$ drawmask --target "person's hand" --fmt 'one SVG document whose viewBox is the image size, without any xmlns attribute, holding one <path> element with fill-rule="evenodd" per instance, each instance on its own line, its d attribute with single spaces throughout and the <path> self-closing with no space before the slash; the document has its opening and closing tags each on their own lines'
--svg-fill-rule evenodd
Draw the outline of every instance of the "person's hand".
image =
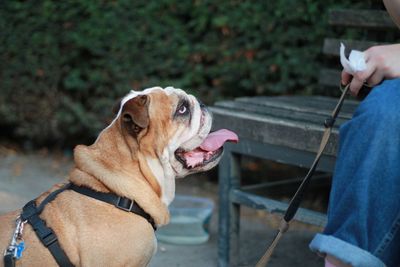
<svg viewBox="0 0 400 267">
<path fill-rule="evenodd" d="M 366 70 L 357 72 L 353 76 L 343 70 L 342 72 L 341 79 L 342 84 L 348 84 L 351 80 L 350 89 L 352 95 L 356 96 L 364 83 L 371 87 L 381 83 L 383 79 L 391 79 L 395 78 L 400 77 L 400 44 L 395 44 L 393 45 L 374 46 L 365 51 L 365 58 L 367 67 Z"/>
</svg>

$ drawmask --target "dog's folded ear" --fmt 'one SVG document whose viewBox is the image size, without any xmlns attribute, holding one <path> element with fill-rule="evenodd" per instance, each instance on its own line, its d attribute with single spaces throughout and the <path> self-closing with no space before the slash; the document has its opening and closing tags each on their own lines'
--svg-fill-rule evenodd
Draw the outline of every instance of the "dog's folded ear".
<svg viewBox="0 0 400 267">
<path fill-rule="evenodd" d="M 149 123 L 149 115 L 148 110 L 149 100 L 147 95 L 140 95 L 127 101 L 124 105 L 121 112 L 121 119 L 123 127 L 134 137 L 136 138 L 140 132 L 144 129 L 148 127 Z"/>
</svg>

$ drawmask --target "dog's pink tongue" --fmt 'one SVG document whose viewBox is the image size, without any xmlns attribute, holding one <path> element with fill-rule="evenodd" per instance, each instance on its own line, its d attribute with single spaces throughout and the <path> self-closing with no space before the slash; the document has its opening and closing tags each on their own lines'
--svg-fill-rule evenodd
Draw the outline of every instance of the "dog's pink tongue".
<svg viewBox="0 0 400 267">
<path fill-rule="evenodd" d="M 222 129 L 217 131 L 216 131 L 209 134 L 200 146 L 200 148 L 206 151 L 214 151 L 218 149 L 223 146 L 223 144 L 227 141 L 238 142 L 238 136 L 233 132 L 226 129 Z"/>
</svg>

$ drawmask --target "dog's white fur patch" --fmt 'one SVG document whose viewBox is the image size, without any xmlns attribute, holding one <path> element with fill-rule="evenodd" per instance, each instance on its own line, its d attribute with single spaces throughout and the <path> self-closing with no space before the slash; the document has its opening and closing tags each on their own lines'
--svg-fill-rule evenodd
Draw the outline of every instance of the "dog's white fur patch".
<svg viewBox="0 0 400 267">
<path fill-rule="evenodd" d="M 174 198 L 175 194 L 175 174 L 170 166 L 169 159 L 166 165 L 163 159 L 157 158 L 146 157 L 146 161 L 153 174 L 156 178 L 160 186 L 162 191 L 161 198 L 164 204 L 169 205 Z"/>
</svg>

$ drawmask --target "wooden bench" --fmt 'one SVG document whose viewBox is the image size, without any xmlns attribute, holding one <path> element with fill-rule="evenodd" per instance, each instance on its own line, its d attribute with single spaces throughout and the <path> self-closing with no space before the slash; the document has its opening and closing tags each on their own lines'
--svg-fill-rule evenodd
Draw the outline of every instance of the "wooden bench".
<svg viewBox="0 0 400 267">
<path fill-rule="evenodd" d="M 285 211 L 287 203 L 265 196 L 265 193 L 285 188 L 290 184 L 297 183 L 299 178 L 249 186 L 241 186 L 241 176 L 240 163 L 242 156 L 251 156 L 291 165 L 309 168 L 314 158 L 324 129 L 323 122 L 330 114 L 337 102 L 336 98 L 320 96 L 278 96 L 274 97 L 261 96 L 257 97 L 241 97 L 234 100 L 217 102 L 211 109 L 214 115 L 214 129 L 227 128 L 237 132 L 241 141 L 237 144 L 228 144 L 225 148 L 225 154 L 219 166 L 219 214 L 218 267 L 233 266 L 238 265 L 240 205 L 279 214 Z M 331 10 L 329 16 L 329 23 L 336 27 L 341 26 L 359 28 L 363 31 L 367 29 L 372 34 L 364 35 L 368 37 L 382 37 L 380 33 L 397 29 L 385 11 L 369 10 Z M 355 41 L 326 38 L 324 42 L 322 51 L 328 58 L 335 57 L 336 69 L 326 69 L 321 71 L 319 83 L 323 86 L 337 90 L 340 81 L 339 58 L 339 42 L 345 43 L 347 50 L 353 49 L 362 50 L 379 43 L 375 40 L 371 41 Z M 326 173 L 332 173 L 334 166 L 338 140 L 338 127 L 350 118 L 358 105 L 357 101 L 347 99 L 340 114 L 328 145 L 317 169 Z M 324 226 L 326 222 L 325 214 L 301 208 L 295 218 L 302 222 L 320 226 Z M 319 182 L 324 179 L 316 177 L 311 183 Z"/>
</svg>

